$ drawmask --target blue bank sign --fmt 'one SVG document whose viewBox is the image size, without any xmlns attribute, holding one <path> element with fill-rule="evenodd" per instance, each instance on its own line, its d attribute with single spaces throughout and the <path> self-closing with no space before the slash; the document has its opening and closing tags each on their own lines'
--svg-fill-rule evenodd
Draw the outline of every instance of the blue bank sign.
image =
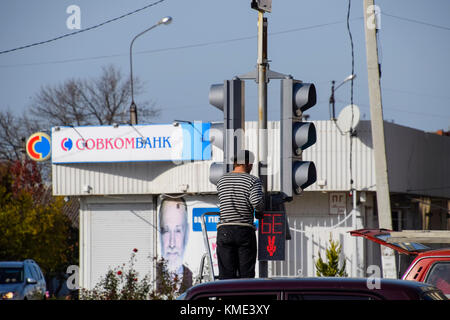
<svg viewBox="0 0 450 320">
<path fill-rule="evenodd" d="M 202 231 L 201 227 L 201 223 L 202 215 L 207 212 L 217 212 L 217 214 L 215 215 L 206 215 L 205 218 L 205 222 L 206 228 L 208 232 L 213 232 L 217 231 L 217 224 L 219 221 L 219 214 L 220 210 L 216 207 L 217 208 L 193 208 L 192 215 L 192 227 L 194 232 L 200 232 Z"/>
<path fill-rule="evenodd" d="M 189 123 L 179 122 L 181 123 L 167 124 L 104 126 L 64 127 L 52 127 L 52 163 L 115 162 L 150 161 L 171 161 L 176 162 L 194 160 L 211 160 L 211 147 L 209 139 L 210 123 L 197 122 Z"/>
</svg>

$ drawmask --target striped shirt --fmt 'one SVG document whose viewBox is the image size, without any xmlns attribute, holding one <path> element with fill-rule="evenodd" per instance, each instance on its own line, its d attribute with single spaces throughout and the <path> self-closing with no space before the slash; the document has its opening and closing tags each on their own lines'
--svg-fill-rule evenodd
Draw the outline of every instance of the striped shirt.
<svg viewBox="0 0 450 320">
<path fill-rule="evenodd" d="M 217 187 L 219 200 L 220 214 L 219 222 L 218 226 L 226 224 L 243 224 L 253 226 L 253 214 L 254 210 L 261 211 L 264 209 L 264 197 L 262 189 L 262 185 L 260 179 L 252 175 L 245 173 L 240 173 L 230 172 L 221 177 L 217 183 Z"/>
</svg>

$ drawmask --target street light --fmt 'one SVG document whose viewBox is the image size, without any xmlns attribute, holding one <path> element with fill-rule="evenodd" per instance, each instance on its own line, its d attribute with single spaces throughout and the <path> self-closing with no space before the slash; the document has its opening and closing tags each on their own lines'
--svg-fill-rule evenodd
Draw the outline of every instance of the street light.
<svg viewBox="0 0 450 320">
<path fill-rule="evenodd" d="M 137 124 L 137 109 L 136 105 L 134 101 L 134 92 L 133 79 L 132 58 L 132 48 L 135 40 L 140 36 L 149 31 L 162 24 L 167 25 L 171 23 L 172 21 L 172 17 L 168 16 L 163 18 L 154 25 L 135 36 L 132 40 L 130 46 L 130 75 L 131 93 L 132 99 L 130 107 L 130 123 L 133 124 Z"/>
<path fill-rule="evenodd" d="M 353 75 L 350 75 L 346 78 L 337 86 L 335 86 L 335 82 L 333 79 L 332 83 L 331 94 L 329 101 L 330 107 L 333 109 L 331 110 L 330 111 L 330 116 L 331 120 L 335 121 L 336 120 L 335 113 L 335 101 L 334 97 L 335 91 L 345 83 L 356 78 L 356 74 L 351 74 Z"/>
</svg>

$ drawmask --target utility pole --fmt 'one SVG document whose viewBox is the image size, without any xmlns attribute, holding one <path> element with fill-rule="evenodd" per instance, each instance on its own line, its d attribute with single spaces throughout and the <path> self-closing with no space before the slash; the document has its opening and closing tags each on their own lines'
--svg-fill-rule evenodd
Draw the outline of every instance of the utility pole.
<svg viewBox="0 0 450 320">
<path fill-rule="evenodd" d="M 258 134 L 257 138 L 258 142 L 258 157 L 259 161 L 258 170 L 258 174 L 261 180 L 264 192 L 267 200 L 268 189 L 267 191 L 267 169 L 268 147 L 267 115 L 267 85 L 268 81 L 267 76 L 267 18 L 264 17 L 264 11 L 258 11 L 258 56 L 257 60 L 258 82 Z M 259 261 L 259 277 L 264 278 L 268 277 L 268 261 Z"/>
<path fill-rule="evenodd" d="M 392 222 L 390 200 L 388 174 L 386 153 L 384 129 L 380 82 L 380 73 L 378 57 L 377 39 L 376 38 L 377 26 L 376 24 L 379 12 L 374 4 L 374 0 L 364 0 L 364 15 L 368 77 L 369 97 L 370 101 L 371 127 L 375 166 L 376 182 L 376 190 L 379 228 L 383 228 L 392 230 Z M 383 273 L 383 277 L 388 278 L 396 278 L 395 256 L 393 250 L 383 246 L 382 245 L 381 254 Z"/>
</svg>

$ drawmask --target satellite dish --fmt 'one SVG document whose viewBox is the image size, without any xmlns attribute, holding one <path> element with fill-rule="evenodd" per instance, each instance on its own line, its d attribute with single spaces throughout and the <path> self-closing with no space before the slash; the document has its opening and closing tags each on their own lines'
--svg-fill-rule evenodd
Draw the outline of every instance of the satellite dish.
<svg viewBox="0 0 450 320">
<path fill-rule="evenodd" d="M 360 111 L 358 106 L 354 104 L 345 107 L 340 113 L 336 121 L 336 123 L 339 129 L 342 133 L 347 133 L 355 130 L 359 123 L 360 119 Z"/>
</svg>

